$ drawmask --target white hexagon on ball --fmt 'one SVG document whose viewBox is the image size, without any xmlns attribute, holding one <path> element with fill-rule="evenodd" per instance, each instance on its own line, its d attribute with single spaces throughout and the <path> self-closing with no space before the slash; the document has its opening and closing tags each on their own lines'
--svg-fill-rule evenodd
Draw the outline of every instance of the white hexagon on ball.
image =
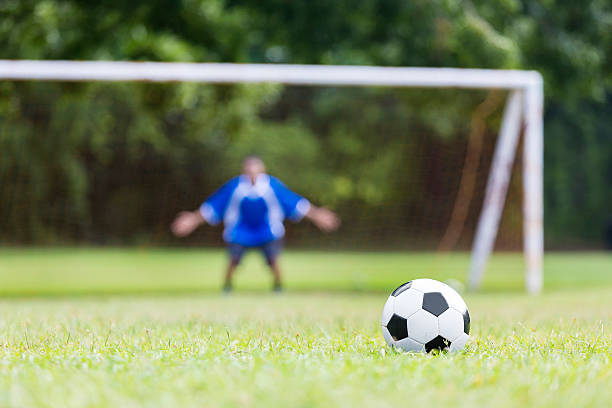
<svg viewBox="0 0 612 408">
<path fill-rule="evenodd" d="M 417 279 L 412 281 L 411 282 L 411 288 L 415 289 L 424 293 L 428 292 L 432 292 L 441 291 L 443 287 L 448 286 L 439 281 L 431 279 Z"/>
<path fill-rule="evenodd" d="M 461 296 L 451 287 L 447 285 L 443 284 L 444 285 L 440 290 L 443 295 L 448 303 L 449 307 L 453 308 L 462 313 L 467 311 L 467 306 Z"/>
<path fill-rule="evenodd" d="M 461 333 L 460 336 L 451 342 L 450 351 L 452 352 L 456 352 L 462 350 L 465 346 L 465 345 L 469 338 L 469 335 L 465 334 L 466 333 Z"/>
<path fill-rule="evenodd" d="M 391 296 L 389 296 L 383 308 L 381 320 L 381 325 L 386 326 L 392 316 L 394 312 L 394 305 L 395 297 Z"/>
<path fill-rule="evenodd" d="M 410 288 L 404 291 L 395 298 L 394 307 L 394 312 L 400 316 L 408 318 L 420 310 L 421 310 L 423 302 L 423 293 L 419 291 Z"/>
<path fill-rule="evenodd" d="M 420 343 L 424 344 L 434 339 L 438 334 L 438 318 L 427 311 L 421 309 L 411 316 L 408 320 L 408 336 L 414 340 L 418 341 Z"/>
<path fill-rule="evenodd" d="M 456 339 L 462 334 L 464 334 L 464 324 L 463 315 L 454 309 L 450 308 L 447 310 L 438 317 L 439 334 L 446 339 L 452 342 Z"/>
<path fill-rule="evenodd" d="M 388 330 L 384 325 L 383 328 L 382 326 L 383 336 L 388 345 L 394 345 L 394 340 Z"/>
<path fill-rule="evenodd" d="M 425 351 L 425 346 L 422 344 L 408 337 L 399 341 L 395 342 L 394 347 L 402 351 L 409 352 L 421 352 Z"/>
</svg>

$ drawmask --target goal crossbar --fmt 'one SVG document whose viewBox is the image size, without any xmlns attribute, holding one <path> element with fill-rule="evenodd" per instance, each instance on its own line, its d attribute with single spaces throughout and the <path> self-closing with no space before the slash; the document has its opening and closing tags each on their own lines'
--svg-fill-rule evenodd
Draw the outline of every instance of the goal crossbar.
<svg viewBox="0 0 612 408">
<path fill-rule="evenodd" d="M 492 252 L 506 195 L 512 164 L 514 160 L 521 130 L 524 136 L 523 161 L 523 223 L 526 287 L 529 293 L 537 293 L 542 289 L 543 226 L 543 80 L 537 71 L 448 68 L 268 64 L 200 63 L 100 61 L 0 60 L 0 80 L 77 81 L 142 81 L 165 82 L 242 83 L 279 83 L 297 85 L 363 86 L 492 89 L 504 89 L 510 91 L 495 151 L 472 251 L 468 282 L 471 290 L 479 287 L 489 257 Z"/>
<path fill-rule="evenodd" d="M 539 73 L 532 71 L 447 68 L 393 67 L 321 65 L 202 63 L 134 62 L 104 61 L 54 61 L 32 60 L 0 60 L 0 78 L 20 80 L 113 81 L 143 81 L 166 82 L 175 81 L 225 83 L 248 82 L 270 82 L 301 85 L 389 86 L 400 87 L 444 87 L 513 89 L 536 85 L 541 81 Z"/>
</svg>

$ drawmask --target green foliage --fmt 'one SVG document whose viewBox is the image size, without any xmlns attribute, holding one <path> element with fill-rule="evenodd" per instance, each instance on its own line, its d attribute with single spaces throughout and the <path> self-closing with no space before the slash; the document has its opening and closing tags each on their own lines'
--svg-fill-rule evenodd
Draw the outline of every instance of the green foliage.
<svg viewBox="0 0 612 408">
<path fill-rule="evenodd" d="M 160 231 L 178 208 L 191 207 L 238 168 L 237 158 L 255 151 L 268 160 L 272 171 L 282 176 L 297 167 L 309 170 L 291 175 L 291 186 L 360 220 L 375 207 L 395 201 L 407 202 L 408 208 L 389 208 L 389 225 L 407 210 L 414 215 L 433 207 L 429 217 L 446 221 L 449 208 L 432 205 L 432 200 L 452 203 L 451 196 L 436 197 L 437 191 L 450 191 L 457 180 L 448 175 L 461 166 L 461 153 L 449 158 L 449 173 L 437 173 L 417 149 L 455 151 L 468 134 L 469 117 L 484 95 L 479 92 L 354 89 L 284 89 L 278 86 L 230 86 L 130 84 L 71 84 L 1 83 L 0 90 L 0 201 L 5 207 L 0 215 L 1 241 L 48 242 L 83 239 L 101 242 L 156 241 L 168 236 Z M 251 62 L 444 66 L 537 69 L 544 75 L 546 91 L 546 227 L 548 243 L 561 245 L 569 235 L 576 245 L 598 245 L 610 211 L 612 146 L 610 117 L 612 26 L 612 12 L 606 0 L 575 3 L 567 0 L 411 1 L 366 0 L 362 1 L 192 0 L 109 1 L 93 4 L 85 0 L 0 1 L 0 58 Z M 354 229 L 362 234 L 373 231 L 376 222 L 370 218 Z M 499 113 L 490 119 L 488 134 L 494 133 L 499 123 Z M 425 227 L 415 226 L 416 236 Z"/>
</svg>

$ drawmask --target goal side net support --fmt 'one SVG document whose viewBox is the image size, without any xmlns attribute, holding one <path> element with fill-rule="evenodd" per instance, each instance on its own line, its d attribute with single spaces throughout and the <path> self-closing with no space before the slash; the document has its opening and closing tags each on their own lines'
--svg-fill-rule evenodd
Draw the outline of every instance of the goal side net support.
<svg viewBox="0 0 612 408">
<path fill-rule="evenodd" d="M 529 293 L 539 293 L 543 283 L 542 263 L 543 253 L 543 85 L 541 75 L 534 71 L 444 68 L 302 65 L 138 62 L 0 60 L 0 80 L 71 81 L 126 81 L 228 83 L 278 83 L 290 85 L 380 87 L 499 89 L 509 91 L 501 126 L 487 182 L 486 190 L 473 244 L 468 279 L 469 288 L 475 290 L 479 287 L 495 242 L 521 132 L 524 136 L 523 147 L 523 244 L 525 259 L 525 276 L 526 288 Z"/>
</svg>

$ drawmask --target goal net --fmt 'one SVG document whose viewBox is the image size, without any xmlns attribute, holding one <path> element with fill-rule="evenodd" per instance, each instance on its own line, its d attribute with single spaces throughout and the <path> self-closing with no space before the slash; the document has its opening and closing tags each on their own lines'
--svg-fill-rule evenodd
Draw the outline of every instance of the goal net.
<svg viewBox="0 0 612 408">
<path fill-rule="evenodd" d="M 0 243 L 87 242 L 105 244 L 128 243 L 170 245 L 176 242 L 168 232 L 168 225 L 178 210 L 195 208 L 206 196 L 239 171 L 241 158 L 252 153 L 262 157 L 271 173 L 314 202 L 337 210 L 344 223 L 335 235 L 323 236 L 304 223 L 288 226 L 288 245 L 337 249 L 472 250 L 469 285 L 477 289 L 492 249 L 525 251 L 527 290 L 538 293 L 542 284 L 542 85 L 538 73 L 522 71 L 334 66 L 40 61 L 0 61 L 0 203 Z M 205 229 L 187 241 L 192 244 L 220 245 L 220 231 Z"/>
</svg>

